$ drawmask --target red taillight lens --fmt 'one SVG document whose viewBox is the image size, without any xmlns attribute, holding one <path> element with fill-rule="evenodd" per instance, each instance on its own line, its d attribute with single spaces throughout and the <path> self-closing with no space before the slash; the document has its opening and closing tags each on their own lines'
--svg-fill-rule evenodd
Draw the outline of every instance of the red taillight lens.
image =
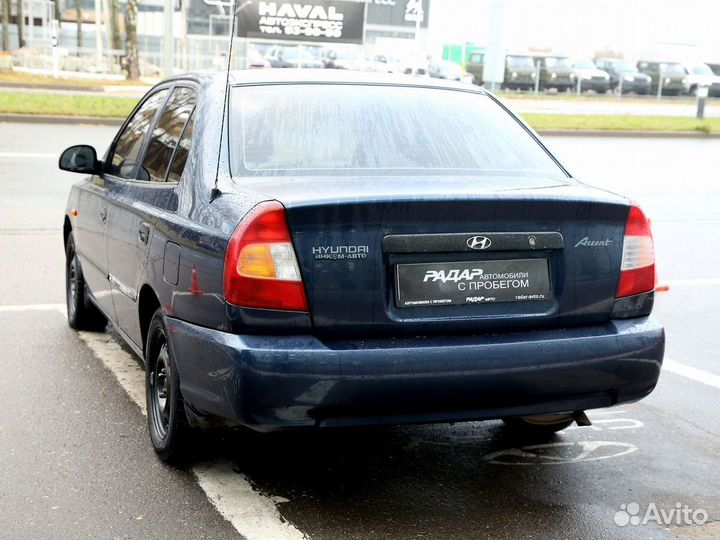
<svg viewBox="0 0 720 540">
<path fill-rule="evenodd" d="M 625 230 L 620 280 L 617 288 L 616 297 L 624 297 L 653 291 L 655 286 L 655 261 L 653 240 L 649 221 L 639 207 L 632 206 L 629 213 Z"/>
<path fill-rule="evenodd" d="M 293 311 L 309 311 L 299 268 L 290 236 L 284 208 L 279 202 L 271 201 L 256 205 L 241 222 L 231 236 L 225 258 L 223 282 L 224 295 L 227 302 L 238 306 Z"/>
</svg>

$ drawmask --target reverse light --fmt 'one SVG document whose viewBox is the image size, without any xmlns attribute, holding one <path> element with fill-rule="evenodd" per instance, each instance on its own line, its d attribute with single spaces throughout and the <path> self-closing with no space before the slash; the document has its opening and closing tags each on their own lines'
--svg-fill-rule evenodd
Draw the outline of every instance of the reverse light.
<svg viewBox="0 0 720 540">
<path fill-rule="evenodd" d="M 625 297 L 653 291 L 655 286 L 655 260 L 653 240 L 649 220 L 638 206 L 631 206 L 626 225 L 624 239 L 620 278 L 615 297 Z"/>
<path fill-rule="evenodd" d="M 284 208 L 278 201 L 267 201 L 259 204 L 252 209 L 239 224 L 231 236 L 225 258 L 223 281 L 223 288 L 226 301 L 237 306 L 292 311 L 307 311 L 308 307 L 303 283 L 288 227 Z"/>
</svg>

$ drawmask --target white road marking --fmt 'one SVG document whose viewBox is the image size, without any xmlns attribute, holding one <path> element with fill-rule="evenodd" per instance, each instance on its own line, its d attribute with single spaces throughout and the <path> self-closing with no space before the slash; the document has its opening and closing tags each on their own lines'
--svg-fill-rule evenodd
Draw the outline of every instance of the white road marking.
<svg viewBox="0 0 720 540">
<path fill-rule="evenodd" d="M 307 538 L 290 523 L 283 520 L 279 513 L 273 498 L 262 495 L 256 491 L 244 476 L 233 471 L 231 462 L 223 461 L 199 464 L 193 467 L 193 471 L 199 483 L 211 502 L 225 519 L 227 519 L 246 539 L 268 539 L 293 540 Z"/>
<path fill-rule="evenodd" d="M 720 376 L 685 364 L 666 358 L 663 362 L 662 369 L 692 380 L 715 388 L 720 390 Z"/>
<path fill-rule="evenodd" d="M 49 153 L 35 153 L 13 152 L 0 152 L 0 159 L 59 159 L 59 154 Z"/>
<path fill-rule="evenodd" d="M 307 537 L 289 522 L 283 519 L 275 504 L 279 500 L 256 491 L 245 476 L 234 471 L 232 464 L 226 460 L 198 463 L 192 468 L 199 484 L 214 507 L 246 540 L 264 540 L 269 538 L 283 540 L 299 540 Z M 79 332 L 79 336 L 91 350 L 115 376 L 122 387 L 145 416 L 145 376 L 144 371 L 137 359 L 130 353 L 126 351 L 107 333 Z"/>
<path fill-rule="evenodd" d="M 638 447 L 631 443 L 615 441 L 580 441 L 576 442 L 563 442 L 533 445 L 507 449 L 494 452 L 487 454 L 482 458 L 485 462 L 498 465 L 523 466 L 542 465 L 559 465 L 602 460 L 620 457 L 637 451 Z"/>
<path fill-rule="evenodd" d="M 60 310 L 64 315 L 66 308 L 65 304 L 34 304 L 30 305 L 0 305 L 0 313 L 7 312 L 41 311 L 47 311 Z"/>
</svg>

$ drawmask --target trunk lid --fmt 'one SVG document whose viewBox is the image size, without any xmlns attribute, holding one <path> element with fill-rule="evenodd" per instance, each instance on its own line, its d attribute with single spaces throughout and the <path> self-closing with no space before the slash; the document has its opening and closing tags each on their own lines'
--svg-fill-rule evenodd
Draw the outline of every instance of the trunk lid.
<svg viewBox="0 0 720 540">
<path fill-rule="evenodd" d="M 334 335 L 422 335 L 479 332 L 502 329 L 595 324 L 609 319 L 619 275 L 628 202 L 621 197 L 565 180 L 488 178 L 346 178 L 259 179 L 243 186 L 283 203 L 306 290 L 314 331 Z M 479 284 L 470 292 L 471 283 Z"/>
</svg>

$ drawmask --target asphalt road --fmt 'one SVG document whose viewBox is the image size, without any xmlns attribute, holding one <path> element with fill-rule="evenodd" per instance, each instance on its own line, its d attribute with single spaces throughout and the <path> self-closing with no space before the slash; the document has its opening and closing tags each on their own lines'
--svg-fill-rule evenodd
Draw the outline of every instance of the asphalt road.
<svg viewBox="0 0 720 540">
<path fill-rule="evenodd" d="M 202 437 L 197 462 L 185 471 L 168 468 L 156 460 L 147 439 L 142 403 L 142 373 L 136 360 L 109 334 L 76 333 L 68 328 L 62 311 L 64 302 L 61 221 L 68 188 L 77 178 L 56 169 L 56 157 L 63 147 L 87 141 L 103 151 L 114 132 L 113 128 L 0 124 L 0 363 L 0 538 L 302 538 L 703 538 L 720 537 L 720 364 L 719 360 L 720 250 L 716 249 L 720 228 L 720 142 L 715 140 L 600 138 L 551 138 L 547 142 L 575 174 L 590 183 L 628 194 L 641 202 L 654 220 L 660 279 L 671 289 L 657 295 L 656 314 L 668 331 L 667 366 L 653 395 L 640 403 L 590 413 L 594 426 L 569 429 L 547 442 L 513 439 L 497 422 L 256 436 L 218 432 Z M 634 510 L 637 502 L 641 518 L 650 506 L 666 513 L 684 505 L 707 513 L 710 521 L 704 525 L 642 523 L 622 525 L 632 517 L 620 510 Z"/>
</svg>

